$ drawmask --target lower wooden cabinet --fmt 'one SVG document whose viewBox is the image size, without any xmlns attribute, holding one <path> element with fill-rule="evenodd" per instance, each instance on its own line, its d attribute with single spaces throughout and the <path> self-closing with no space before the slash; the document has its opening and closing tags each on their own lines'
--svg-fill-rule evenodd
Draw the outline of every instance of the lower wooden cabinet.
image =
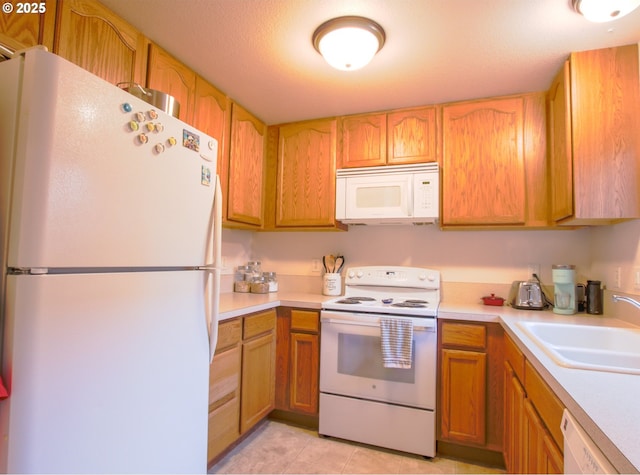
<svg viewBox="0 0 640 475">
<path fill-rule="evenodd" d="M 486 390 L 486 353 L 460 350 L 442 349 L 442 419 L 441 429 L 443 438 L 463 442 L 468 442 L 479 444 L 485 444 L 486 412 L 485 394 Z"/>
<path fill-rule="evenodd" d="M 276 387 L 276 409 L 295 415 L 310 416 L 317 419 L 319 404 L 319 353 L 320 349 L 319 326 L 319 311 L 284 307 L 278 307 L 278 337 Z"/>
<path fill-rule="evenodd" d="M 218 341 L 213 361 L 210 368 L 208 449 L 207 459 L 209 465 L 244 433 L 269 414 L 274 407 L 275 399 L 275 336 L 276 310 L 270 310 L 220 322 L 218 326 Z"/>
<path fill-rule="evenodd" d="M 505 379 L 504 456 L 507 473 L 537 473 L 544 474 L 563 473 L 562 433 L 560 429 L 563 407 L 560 401 L 531 364 L 518 349 L 514 342 L 507 337 L 505 343 L 505 357 L 504 372 Z"/>
<path fill-rule="evenodd" d="M 460 455 L 491 463 L 501 463 L 503 446 L 503 361 L 502 328 L 495 323 L 438 320 L 439 354 L 439 388 L 438 451 L 443 454 Z"/>
<path fill-rule="evenodd" d="M 276 338 L 275 332 L 276 324 L 276 310 L 269 310 L 245 317 L 243 322 L 242 377 L 240 422 L 240 432 L 244 433 L 269 414 L 275 406 L 275 372 Z"/>
<path fill-rule="evenodd" d="M 525 436 L 524 438 L 524 420 L 525 414 L 524 403 L 526 396 L 524 388 L 518 379 L 511 365 L 505 361 L 505 381 L 504 386 L 505 390 L 504 439 L 504 450 L 503 454 L 506 468 L 508 473 L 521 473 L 525 471 L 526 463 Z"/>
<path fill-rule="evenodd" d="M 209 463 L 239 437 L 240 393 L 241 358 L 241 329 L 242 319 L 239 318 L 219 323 L 218 328 L 218 341 L 213 361 L 210 367 L 208 449 L 207 459 Z"/>
<path fill-rule="evenodd" d="M 553 474 L 563 473 L 563 454 L 557 446 L 538 413 L 529 398 L 524 401 L 524 425 L 527 444 L 527 450 L 526 465 L 524 468 L 524 473 Z"/>
</svg>

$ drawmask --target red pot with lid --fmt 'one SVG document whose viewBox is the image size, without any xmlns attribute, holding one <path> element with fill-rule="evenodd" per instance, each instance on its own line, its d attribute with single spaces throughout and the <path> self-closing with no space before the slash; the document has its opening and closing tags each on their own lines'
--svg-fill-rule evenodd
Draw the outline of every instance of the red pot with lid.
<svg viewBox="0 0 640 475">
<path fill-rule="evenodd" d="M 482 297 L 482 298 L 484 305 L 499 306 L 503 306 L 504 302 L 505 299 L 501 297 L 496 296 L 493 293 L 489 296 Z"/>
</svg>

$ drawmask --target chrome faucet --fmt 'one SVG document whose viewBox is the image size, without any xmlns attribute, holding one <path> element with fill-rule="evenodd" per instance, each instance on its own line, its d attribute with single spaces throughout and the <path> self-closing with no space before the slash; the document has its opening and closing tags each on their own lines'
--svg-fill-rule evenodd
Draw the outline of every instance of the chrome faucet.
<svg viewBox="0 0 640 475">
<path fill-rule="evenodd" d="M 626 302 L 640 309 L 640 302 L 632 298 L 624 296 L 614 295 L 612 297 L 613 302 L 616 302 L 621 301 Z"/>
</svg>

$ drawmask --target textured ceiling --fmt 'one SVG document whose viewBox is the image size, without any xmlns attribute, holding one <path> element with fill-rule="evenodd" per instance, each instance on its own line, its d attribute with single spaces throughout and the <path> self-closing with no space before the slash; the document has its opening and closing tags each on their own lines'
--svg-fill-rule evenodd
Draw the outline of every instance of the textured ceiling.
<svg viewBox="0 0 640 475">
<path fill-rule="evenodd" d="M 617 21 L 608 23 L 590 23 L 572 10 L 569 0 L 100 0 L 107 6 L 206 79 L 269 124 L 516 93 L 547 90 L 553 76 L 570 52 L 640 42 L 640 9 Z M 358 71 L 344 72 L 331 69 L 311 45 L 311 34 L 325 20 L 344 15 L 368 16 L 384 27 L 387 37 L 386 44 L 367 67 Z"/>
</svg>

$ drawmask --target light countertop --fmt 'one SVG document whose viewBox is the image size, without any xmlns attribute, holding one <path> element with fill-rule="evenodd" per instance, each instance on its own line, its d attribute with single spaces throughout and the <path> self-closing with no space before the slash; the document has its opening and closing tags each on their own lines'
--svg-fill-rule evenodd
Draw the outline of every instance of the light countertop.
<svg viewBox="0 0 640 475">
<path fill-rule="evenodd" d="M 640 375 L 636 375 L 567 368 L 556 364 L 516 323 L 523 321 L 546 321 L 614 326 L 632 326 L 628 323 L 614 318 L 579 314 L 572 316 L 561 316 L 549 311 L 522 311 L 507 306 L 499 307 L 470 304 L 464 305 L 442 302 L 439 309 L 438 318 L 467 320 L 499 323 L 518 345 L 528 359 L 568 409 L 620 473 L 640 473 Z M 221 293 L 221 320 L 280 306 L 288 306 L 301 308 L 320 309 L 323 301 L 334 298 L 312 293 L 279 292 L 266 294 Z"/>
</svg>

